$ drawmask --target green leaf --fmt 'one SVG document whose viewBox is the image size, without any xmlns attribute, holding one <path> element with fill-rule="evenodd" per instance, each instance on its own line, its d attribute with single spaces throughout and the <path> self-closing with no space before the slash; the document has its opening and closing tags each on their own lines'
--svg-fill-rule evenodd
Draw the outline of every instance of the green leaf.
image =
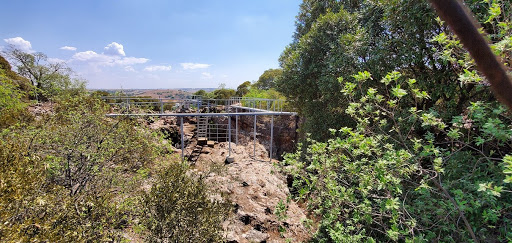
<svg viewBox="0 0 512 243">
<path fill-rule="evenodd" d="M 400 98 L 406 95 L 407 95 L 407 91 L 403 89 L 401 89 L 400 85 L 397 85 L 396 87 L 392 89 L 392 93 L 395 97 Z"/>
<path fill-rule="evenodd" d="M 363 82 L 369 79 L 372 79 L 371 75 L 368 71 L 364 71 L 362 72 L 357 72 L 359 73 L 352 76 L 352 77 L 356 79 L 356 81 L 361 82 Z"/>
<path fill-rule="evenodd" d="M 448 131 L 447 136 L 455 140 L 460 138 L 461 133 L 460 133 L 458 128 L 451 128 L 449 132 Z"/>
</svg>

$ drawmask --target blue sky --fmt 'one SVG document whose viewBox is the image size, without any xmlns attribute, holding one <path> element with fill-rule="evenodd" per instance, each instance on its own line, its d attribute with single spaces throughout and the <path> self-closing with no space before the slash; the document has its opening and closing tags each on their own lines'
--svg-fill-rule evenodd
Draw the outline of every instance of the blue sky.
<svg viewBox="0 0 512 243">
<path fill-rule="evenodd" d="M 65 61 L 81 77 L 87 80 L 89 88 L 213 88 L 222 83 L 231 88 L 235 88 L 245 80 L 254 81 L 268 68 L 277 68 L 279 55 L 292 40 L 295 18 L 299 10 L 300 0 L 143 0 L 94 0 L 80 1 L 58 0 L 3 0 L 0 21 L 4 24 L 0 30 L 0 46 L 12 44 L 28 51 L 36 51 L 45 53 L 54 61 Z"/>
</svg>

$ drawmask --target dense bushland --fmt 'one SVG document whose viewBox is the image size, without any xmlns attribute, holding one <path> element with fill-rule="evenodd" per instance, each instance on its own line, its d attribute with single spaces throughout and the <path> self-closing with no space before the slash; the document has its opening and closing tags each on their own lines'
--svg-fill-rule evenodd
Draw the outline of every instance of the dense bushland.
<svg viewBox="0 0 512 243">
<path fill-rule="evenodd" d="M 494 99 L 484 77 L 477 71 L 473 61 L 456 38 L 434 14 L 426 1 L 407 0 L 386 2 L 364 1 L 316 1 L 304 0 L 297 18 L 297 29 L 294 41 L 281 55 L 283 74 L 278 81 L 278 88 L 305 118 L 303 129 L 306 137 L 296 153 L 287 155 L 283 165 L 294 178 L 292 187 L 297 199 L 305 201 L 310 210 L 322 220 L 314 241 L 323 242 L 393 241 L 422 241 L 467 242 L 481 240 L 492 241 L 511 241 L 512 213 L 511 158 L 512 118 L 510 112 Z M 507 1 L 465 1 L 481 23 L 496 54 L 509 66 L 512 52 L 511 4 Z"/>
<path fill-rule="evenodd" d="M 110 108 L 106 103 L 76 87 L 51 85 L 52 79 L 45 79 L 45 85 L 26 89 L 6 74 L 8 70 L 0 69 L 0 240 L 5 241 L 89 242 L 108 241 L 121 241 L 133 231 L 138 237 L 153 241 L 207 242 L 222 240 L 220 223 L 227 214 L 224 203 L 213 199 L 212 193 L 201 177 L 189 172 L 179 158 L 169 154 L 172 149 L 160 141 L 161 137 L 150 132 L 138 122 L 129 118 L 111 119 L 104 117 Z M 49 110 L 34 117 L 26 108 L 37 101 L 26 99 L 35 95 L 26 92 L 37 92 L 37 96 L 52 101 L 52 105 L 41 107 Z M 180 226 L 172 226 L 168 222 L 178 222 Z M 48 87 L 54 92 L 45 92 Z M 196 205 L 203 206 L 201 211 Z"/>
</svg>

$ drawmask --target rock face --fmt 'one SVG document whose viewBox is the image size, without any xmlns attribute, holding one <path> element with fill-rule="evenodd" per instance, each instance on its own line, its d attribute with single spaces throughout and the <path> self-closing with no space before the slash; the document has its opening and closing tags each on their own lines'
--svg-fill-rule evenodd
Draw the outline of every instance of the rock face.
<svg viewBox="0 0 512 243">
<path fill-rule="evenodd" d="M 233 215 L 222 225 L 226 231 L 227 242 L 285 242 L 290 239 L 292 243 L 306 241 L 310 236 L 309 232 L 302 223 L 306 216 L 303 210 L 293 201 L 287 200 L 290 195 L 286 182 L 286 178 L 278 172 L 277 168 L 270 162 L 265 149 L 263 145 L 257 144 L 256 149 L 256 157 L 252 156 L 254 148 L 250 145 L 246 146 L 239 146 L 232 144 L 232 155 L 235 162 L 224 165 L 225 171 L 211 174 L 208 179 L 217 189 L 226 194 L 233 204 Z M 219 165 L 223 164 L 225 158 L 228 154 L 228 143 L 219 143 L 207 154 L 201 154 L 196 163 L 196 167 L 205 167 L 204 163 L 213 163 Z M 276 207 L 280 202 L 287 207 L 281 216 L 276 215 Z"/>
<path fill-rule="evenodd" d="M 297 126 L 298 120 L 297 116 L 274 116 L 274 121 L 272 151 L 273 153 L 272 158 L 281 159 L 284 154 L 294 151 L 297 138 Z M 258 116 L 257 119 L 256 133 L 258 141 L 265 146 L 266 150 L 270 152 L 271 124 L 271 116 Z M 241 131 L 241 136 L 248 141 L 252 141 L 252 136 L 254 128 L 254 116 L 241 116 L 239 119 Z"/>
</svg>

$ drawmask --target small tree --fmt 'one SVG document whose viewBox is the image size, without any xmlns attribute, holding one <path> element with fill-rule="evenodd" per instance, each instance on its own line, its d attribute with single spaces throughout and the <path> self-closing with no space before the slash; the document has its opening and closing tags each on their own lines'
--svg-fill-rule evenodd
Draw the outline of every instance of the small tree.
<svg viewBox="0 0 512 243">
<path fill-rule="evenodd" d="M 202 89 L 200 90 L 199 90 L 194 93 L 193 94 L 193 95 L 198 96 L 206 97 L 208 93 L 204 90 Z"/>
<path fill-rule="evenodd" d="M 203 177 L 199 177 L 194 174 L 188 175 L 188 166 L 183 163 L 175 162 L 161 168 L 154 183 L 149 192 L 144 193 L 143 200 L 143 209 L 146 217 L 143 223 L 149 231 L 146 240 L 149 242 L 222 242 L 222 223 L 229 211 L 229 204 L 218 200 L 214 200 Z"/>
<path fill-rule="evenodd" d="M 241 97 L 242 97 L 248 93 L 251 86 L 251 82 L 249 81 L 245 81 L 245 82 L 241 84 L 237 87 L 236 96 Z"/>
<path fill-rule="evenodd" d="M 282 69 L 268 69 L 260 76 L 258 80 L 254 85 L 257 89 L 267 90 L 272 88 L 276 88 L 276 80 L 282 75 L 283 71 Z"/>
<path fill-rule="evenodd" d="M 34 87 L 36 87 L 35 94 L 37 99 L 41 98 L 44 100 L 59 94 L 65 90 L 83 90 L 85 87 L 85 82 L 71 77 L 73 71 L 62 62 L 50 62 L 45 54 L 40 52 L 32 53 L 28 53 L 18 49 L 13 46 L 9 46 L 7 49 L 6 56 L 9 57 L 16 67 L 18 73 L 29 80 Z"/>
</svg>

